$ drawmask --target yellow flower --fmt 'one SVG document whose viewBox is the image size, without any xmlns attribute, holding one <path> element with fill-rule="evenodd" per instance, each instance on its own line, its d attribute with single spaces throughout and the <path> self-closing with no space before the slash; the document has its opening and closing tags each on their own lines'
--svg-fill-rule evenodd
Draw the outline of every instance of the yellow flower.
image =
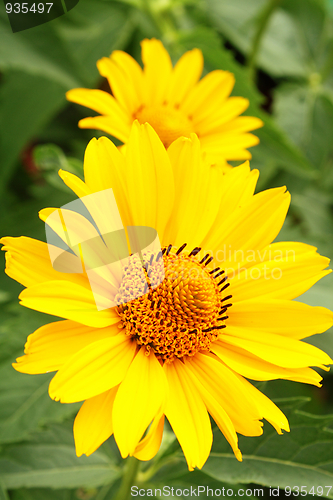
<svg viewBox="0 0 333 500">
<path fill-rule="evenodd" d="M 159 40 L 144 39 L 141 44 L 144 69 L 129 55 L 122 51 L 114 51 L 109 58 L 105 57 L 98 61 L 97 66 L 101 75 L 108 79 L 113 95 L 100 90 L 78 88 L 67 92 L 67 99 L 90 108 L 102 115 L 79 120 L 80 128 L 92 128 L 107 132 L 124 143 L 128 141 L 132 123 L 136 118 L 141 124 L 148 122 L 155 130 L 166 148 L 175 140 L 181 136 L 189 137 L 194 132 L 199 137 L 202 148 L 211 164 L 219 163 L 225 166 L 227 160 L 241 160 L 250 159 L 252 154 L 246 149 L 259 143 L 259 138 L 248 132 L 263 126 L 262 122 L 259 118 L 247 116 L 238 116 L 250 106 L 248 99 L 241 97 L 229 97 L 235 82 L 233 74 L 227 71 L 217 70 L 211 72 L 199 81 L 203 68 L 203 59 L 201 51 L 197 49 L 184 53 L 173 69 L 169 54 Z"/>
<path fill-rule="evenodd" d="M 90 455 L 113 433 L 122 456 L 133 455 L 141 460 L 150 460 L 158 452 L 166 416 L 178 439 L 190 469 L 203 466 L 209 455 L 212 442 L 210 414 L 230 444 L 238 460 L 242 460 L 237 435 L 256 436 L 262 434 L 262 418 L 273 424 L 278 433 L 289 431 L 288 420 L 273 403 L 247 380 L 287 379 L 320 386 L 321 376 L 309 366 L 324 368 L 333 361 L 327 354 L 300 339 L 327 330 L 332 324 L 333 312 L 321 307 L 312 307 L 293 300 L 331 271 L 325 270 L 330 260 L 319 255 L 314 247 L 294 242 L 272 243 L 282 227 L 289 205 L 290 196 L 283 186 L 253 195 L 259 173 L 245 164 L 222 174 L 220 169 L 209 166 L 201 160 L 200 143 L 196 136 L 176 140 L 167 151 L 150 125 L 134 123 L 125 153 L 120 152 L 107 138 L 93 139 L 87 147 L 84 164 L 85 182 L 68 172 L 60 171 L 61 178 L 80 198 L 112 187 L 124 226 L 148 226 L 156 229 L 163 247 L 163 258 L 160 254 L 155 260 L 164 263 L 165 279 L 157 288 L 147 290 L 146 294 L 112 308 L 98 310 L 86 273 L 66 274 L 55 270 L 50 262 L 47 244 L 27 237 L 1 239 L 7 254 L 7 274 L 27 287 L 20 295 L 21 305 L 65 319 L 41 327 L 28 337 L 24 355 L 13 365 L 17 371 L 34 374 L 57 371 L 49 386 L 50 397 L 66 404 L 85 400 L 75 420 L 74 433 L 77 455 Z M 118 276 L 105 273 L 104 297 L 132 290 L 128 274 L 124 272 Z M 96 212 L 95 223 L 100 227 L 107 216 Z M 39 215 L 45 221 L 55 209 L 44 209 Z"/>
</svg>

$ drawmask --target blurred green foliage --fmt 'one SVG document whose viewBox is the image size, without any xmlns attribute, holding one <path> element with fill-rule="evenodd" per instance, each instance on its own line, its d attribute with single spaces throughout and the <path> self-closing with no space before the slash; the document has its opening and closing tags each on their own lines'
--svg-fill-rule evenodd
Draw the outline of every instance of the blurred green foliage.
<svg viewBox="0 0 333 500">
<path fill-rule="evenodd" d="M 60 206 L 74 198 L 58 179 L 57 171 L 60 167 L 82 176 L 83 153 L 89 139 L 101 133 L 77 129 L 77 121 L 86 115 L 86 110 L 66 102 L 65 91 L 77 86 L 106 88 L 96 69 L 96 60 L 116 49 L 125 49 L 140 61 L 139 41 L 146 37 L 160 37 L 175 61 L 186 50 L 197 46 L 203 51 L 206 71 L 225 68 L 236 75 L 234 94 L 249 97 L 251 105 L 246 114 L 262 117 L 266 127 L 256 132 L 260 137 L 260 145 L 254 148 L 251 166 L 260 170 L 259 190 L 286 184 L 292 195 L 292 206 L 279 239 L 303 241 L 317 246 L 321 253 L 333 258 L 333 0 L 82 0 L 67 14 L 45 25 L 13 34 L 2 3 L 0 9 L 0 235 L 24 235 L 45 239 L 43 223 L 38 219 L 38 210 L 47 206 Z M 123 464 L 112 438 L 90 457 L 76 458 L 71 427 L 78 405 L 61 405 L 50 400 L 46 392 L 50 375 L 33 376 L 16 373 L 10 365 L 22 353 L 26 336 L 51 318 L 17 306 L 17 295 L 22 287 L 1 273 L 0 278 L 0 500 L 112 500 L 119 485 Z M 245 461 L 238 465 L 221 433 L 215 430 L 212 454 L 203 470 L 189 473 L 181 451 L 171 431 L 167 432 L 156 462 L 143 464 L 138 479 L 144 487 L 206 485 L 219 489 L 224 485 L 235 490 L 241 485 L 288 486 L 333 484 L 332 411 L 333 381 L 327 374 L 323 390 L 281 380 L 261 385 L 262 390 L 277 401 L 289 415 L 292 433 L 281 437 L 266 423 L 263 437 L 240 439 Z M 333 279 L 329 275 L 301 298 L 304 302 L 333 308 Z M 333 355 L 333 335 L 331 331 L 308 340 Z M 328 496 L 333 499 L 333 487 Z"/>
</svg>

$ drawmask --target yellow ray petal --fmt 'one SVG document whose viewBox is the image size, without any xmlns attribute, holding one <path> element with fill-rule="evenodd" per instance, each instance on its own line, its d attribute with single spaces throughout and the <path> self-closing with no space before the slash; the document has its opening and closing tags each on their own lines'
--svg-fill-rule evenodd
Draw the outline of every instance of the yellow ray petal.
<svg viewBox="0 0 333 500">
<path fill-rule="evenodd" d="M 119 65 L 119 57 L 114 57 L 112 53 L 110 58 L 104 57 L 97 62 L 98 69 L 101 75 L 107 78 L 113 94 L 120 105 L 123 111 L 130 115 L 138 109 L 142 103 L 139 98 L 136 90 L 135 79 L 138 78 L 138 86 L 141 80 L 139 71 L 135 72 L 134 76 L 132 71 L 136 63 L 134 61 L 129 66 L 127 63 L 131 56 L 127 55 L 127 60 L 125 66 L 123 59 Z"/>
<path fill-rule="evenodd" d="M 300 302 L 280 299 L 266 299 L 253 299 L 237 302 L 231 308 L 229 314 L 228 325 L 238 327 L 255 329 L 264 332 L 273 333 L 290 337 L 297 339 L 301 339 L 315 334 L 324 332 L 333 325 L 333 312 L 323 307 L 314 307 Z"/>
<path fill-rule="evenodd" d="M 117 248 L 105 245 L 104 241 L 95 227 L 87 218 L 79 213 L 64 208 L 60 209 L 47 208 L 40 211 L 39 216 L 66 244 L 75 253 L 79 260 L 79 268 L 88 272 L 90 269 L 89 277 L 90 283 L 96 283 L 93 291 L 105 296 L 114 295 L 117 293 L 119 282 L 119 275 L 121 272 L 121 265 L 118 261 Z M 123 225 L 117 211 L 111 214 L 109 211 L 107 215 L 102 211 L 112 210 L 114 207 L 106 201 L 107 197 L 101 194 L 98 198 L 102 200 L 100 204 L 90 197 L 83 200 L 92 217 L 98 223 L 101 234 L 105 234 L 109 232 L 111 227 L 117 229 Z M 70 270 L 71 260 L 69 259 L 72 255 L 67 253 L 65 263 L 63 257 L 60 263 Z M 84 241 L 84 248 L 80 244 Z"/>
<path fill-rule="evenodd" d="M 218 259 L 218 250 L 222 251 L 226 248 L 231 254 L 231 265 L 239 260 L 236 253 L 239 249 L 243 254 L 249 250 L 253 252 L 266 246 L 277 236 L 284 222 L 290 202 L 290 195 L 284 187 L 267 190 L 259 193 L 252 197 L 249 202 L 233 212 L 230 216 L 222 220 L 217 230 L 211 236 L 207 242 L 208 248 L 216 249 L 216 255 Z M 224 255 L 223 260 L 226 260 Z"/>
<path fill-rule="evenodd" d="M 258 253 L 258 259 L 254 266 L 233 264 L 231 269 L 228 272 L 232 290 L 233 299 L 234 303 L 246 300 L 250 297 L 254 299 L 282 299 L 286 300 L 296 298 L 307 290 L 320 279 L 330 273 L 331 270 L 323 271 L 329 264 L 329 259 L 318 254 L 315 248 L 305 244 L 290 242 L 276 243 Z M 228 262 L 226 267 L 230 267 L 230 262 Z"/>
<path fill-rule="evenodd" d="M 95 301 L 97 297 L 99 306 L 102 307 L 104 302 L 108 307 L 108 301 L 105 297 L 95 295 L 88 289 L 74 283 L 59 280 L 40 283 L 29 287 L 22 291 L 19 297 L 21 305 L 42 312 L 78 322 L 90 327 L 102 328 L 119 322 L 119 317 L 113 309 L 108 309 L 98 310 Z"/>
<path fill-rule="evenodd" d="M 0 243 L 3 244 L 2 250 L 6 251 L 6 274 L 26 287 L 40 283 L 53 280 L 66 280 L 90 290 L 90 286 L 86 274 L 57 272 L 52 266 L 47 243 L 35 239 L 21 236 L 23 237 L 6 237 L 1 239 Z M 77 258 L 74 255 L 67 253 L 69 268 L 70 272 L 70 263 Z"/>
<path fill-rule="evenodd" d="M 33 333 L 29 335 L 25 347 L 25 355 L 16 359 L 16 363 L 12 366 L 19 372 L 32 374 L 43 373 L 59 370 L 77 352 L 95 341 L 115 335 L 119 333 L 118 325 L 113 325 L 109 327 L 99 328 L 88 327 L 78 323 L 68 320 L 51 323 L 43 326 L 39 328 Z"/>
<path fill-rule="evenodd" d="M 245 162 L 245 163 L 237 167 L 230 169 L 223 177 L 223 181 L 218 188 L 221 192 L 221 199 L 219 208 L 214 225 L 209 231 L 202 244 L 204 248 L 212 249 L 216 233 L 224 220 L 227 219 L 233 215 L 235 211 L 239 211 L 243 206 L 249 203 L 252 199 L 258 178 L 259 174 L 259 170 L 250 170 L 249 162 Z M 227 260 L 225 254 L 222 259 L 223 261 Z"/>
<path fill-rule="evenodd" d="M 161 242 L 162 241 L 166 224 L 172 212 L 175 194 L 173 174 L 169 158 L 157 134 L 149 124 L 141 125 L 136 121 L 133 125 L 130 138 L 126 148 L 126 178 L 128 190 L 128 204 L 132 215 L 133 225 L 143 225 L 152 227 L 157 230 Z"/>
<path fill-rule="evenodd" d="M 164 369 L 166 373 L 169 385 L 169 393 L 165 409 L 165 414 L 169 421 L 183 450 L 190 471 L 196 467 L 202 468 L 209 455 L 212 443 L 212 434 L 210 422 L 206 408 L 198 391 L 191 379 L 185 365 L 177 359 L 172 364 L 164 364 Z"/>
<path fill-rule="evenodd" d="M 221 169 L 212 167 L 201 160 L 200 143 L 196 135 L 192 134 L 191 139 L 181 138 L 177 140 L 169 147 L 168 152 L 174 172 L 176 192 L 173 215 L 170 219 L 166 235 L 164 241 L 167 246 L 171 241 L 174 246 L 180 246 L 185 242 L 194 247 L 205 238 L 207 233 L 214 223 L 220 206 L 221 198 L 221 187 L 223 183 L 223 173 Z"/>
<path fill-rule="evenodd" d="M 160 40 L 152 39 L 150 40 L 146 39 L 141 42 L 142 54 L 142 60 L 144 64 L 144 73 L 145 83 L 147 90 L 147 95 L 149 100 L 149 104 L 162 104 L 165 98 L 167 90 L 169 86 L 172 72 L 172 65 L 170 57 Z"/>
<path fill-rule="evenodd" d="M 199 49 L 194 49 L 183 54 L 175 66 L 170 79 L 169 87 L 167 91 L 166 98 L 169 104 L 176 106 L 180 106 L 182 102 L 189 92 L 200 78 L 203 68 L 203 62 L 204 64 L 202 53 Z"/>
<path fill-rule="evenodd" d="M 77 352 L 57 373 L 52 380 L 49 386 L 49 394 L 51 398 L 64 403 L 76 402 L 91 398 L 100 394 L 108 390 L 122 382 L 133 359 L 136 349 L 136 342 L 131 341 L 124 333 L 119 333 L 118 335 L 96 341 Z"/>
<path fill-rule="evenodd" d="M 127 85 L 126 89 L 124 91 L 128 92 L 127 87 L 130 86 L 132 91 L 135 95 L 135 99 L 139 106 L 147 102 L 147 89 L 146 87 L 142 69 L 136 60 L 124 51 L 115 50 L 111 55 L 111 58 L 123 72 L 125 74 Z"/>
<path fill-rule="evenodd" d="M 271 363 L 287 368 L 299 368 L 313 366 L 328 365 L 333 362 L 328 355 L 316 347 L 298 340 L 263 331 L 259 331 L 246 327 L 229 326 L 229 323 L 223 334 L 219 335 L 219 340 L 227 344 L 238 346 Z"/>
<path fill-rule="evenodd" d="M 126 142 L 128 139 L 128 135 L 125 134 L 123 130 L 124 126 L 122 126 L 121 130 L 119 124 L 115 125 L 113 120 L 108 116 L 97 116 L 93 117 L 88 117 L 81 119 L 78 123 L 79 128 L 84 129 L 93 129 L 102 131 L 107 133 L 114 137 L 115 137 L 121 141 Z"/>
<path fill-rule="evenodd" d="M 89 282 L 86 286 L 92 292 L 100 310 L 116 306 L 112 301 L 118 291 L 121 278 L 122 268 L 117 255 L 118 249 L 105 244 L 95 227 L 87 218 L 76 212 L 66 209 L 47 208 L 40 211 L 39 216 L 64 242 L 76 255 L 68 253 L 64 254 L 60 251 L 61 264 L 61 270 L 65 269 L 63 276 L 68 282 L 67 276 L 71 276 L 72 272 L 71 265 L 83 271 Z M 90 204 L 84 197 L 84 202 L 88 207 L 93 216 L 99 224 L 103 235 L 109 231 L 103 231 L 103 224 L 106 219 L 101 213 L 101 208 L 107 208 L 108 204 L 96 206 L 93 199 Z M 52 258 L 59 257 L 59 248 L 48 245 Z M 84 241 L 84 248 L 80 243 Z M 115 218 L 119 217 L 117 213 Z"/>
<path fill-rule="evenodd" d="M 86 149 L 84 161 L 84 170 L 86 186 L 93 192 L 97 192 L 105 189 L 112 188 L 122 220 L 124 226 L 132 225 L 132 217 L 129 210 L 128 203 L 128 193 L 126 183 L 126 169 L 125 158 L 112 142 L 104 136 L 99 139 L 92 139 L 89 143 Z"/>
<path fill-rule="evenodd" d="M 151 460 L 155 456 L 158 451 L 160 447 L 163 435 L 164 423 L 165 418 L 163 413 L 155 417 L 147 434 L 139 443 L 136 448 L 133 454 L 134 457 L 140 460 L 145 461 Z"/>
<path fill-rule="evenodd" d="M 186 115 L 196 119 L 196 121 L 202 120 L 216 111 L 225 101 L 230 94 L 234 85 L 235 81 L 234 75 L 228 71 L 216 70 L 207 74 L 203 79 L 199 81 L 189 93 L 180 107 L 180 108 Z"/>
<path fill-rule="evenodd" d="M 121 454 L 123 458 L 133 454 L 146 429 L 164 404 L 167 391 L 167 380 L 160 364 L 152 351 L 147 357 L 146 352 L 146 348 L 142 347 L 131 364 L 126 375 L 119 388 L 115 401 L 112 415 L 114 430 L 114 436 Z"/>
<path fill-rule="evenodd" d="M 86 400 L 81 407 L 75 419 L 73 429 L 77 457 L 84 455 L 89 456 L 105 441 L 113 434 L 112 413 L 114 401 L 118 388 L 118 386 L 107 391 L 92 398 Z"/>
<path fill-rule="evenodd" d="M 128 138 L 132 121 L 130 116 L 119 104 L 115 98 L 108 93 L 97 89 L 90 89 L 79 88 L 70 90 L 66 93 L 66 97 L 69 101 L 77 103 L 92 109 L 103 115 L 107 115 L 109 122 L 109 133 L 121 140 L 125 142 Z"/>
<path fill-rule="evenodd" d="M 200 373 L 197 375 L 195 368 L 195 363 L 188 362 L 186 360 L 185 364 L 192 377 L 192 382 L 198 390 L 209 412 L 213 418 L 231 446 L 235 454 L 236 458 L 240 461 L 242 461 L 242 456 L 238 446 L 238 438 L 233 423 L 220 403 L 214 396 L 214 392 L 212 393 L 206 385 L 204 379 L 202 384 L 200 380 Z"/>
<path fill-rule="evenodd" d="M 242 97 L 231 97 L 226 100 L 222 106 L 215 108 L 214 112 L 204 118 L 194 115 L 193 119 L 193 123 L 200 137 L 204 137 L 210 134 L 215 134 L 219 132 L 219 128 L 224 125 L 224 124 L 233 120 L 249 107 L 249 100 Z"/>
<path fill-rule="evenodd" d="M 253 401 L 261 415 L 274 427 L 279 434 L 282 434 L 282 429 L 288 432 L 290 431 L 289 424 L 287 419 L 280 409 L 268 398 L 257 389 L 245 379 L 237 375 L 238 378 Z"/>
<path fill-rule="evenodd" d="M 259 137 L 249 133 L 237 134 L 217 133 L 215 134 L 207 135 L 201 139 L 202 147 L 207 156 L 207 161 L 213 162 L 221 161 L 224 159 L 233 160 L 243 160 L 252 159 L 252 154 L 245 149 L 259 144 Z"/>
<path fill-rule="evenodd" d="M 237 373 L 247 378 L 254 380 L 262 381 L 278 379 L 283 379 L 292 380 L 304 383 L 312 384 L 320 387 L 322 378 L 316 371 L 310 368 L 305 368 L 287 369 L 268 362 L 260 358 L 241 348 L 218 340 L 212 344 L 211 349 L 224 363 Z"/>
<path fill-rule="evenodd" d="M 186 365 L 191 364 L 196 376 L 213 397 L 225 411 L 232 422 L 236 432 L 250 436 L 257 436 L 262 434 L 262 424 L 259 420 L 261 416 L 253 402 L 234 372 L 226 366 L 214 355 L 198 353 L 192 358 L 187 358 Z"/>
<path fill-rule="evenodd" d="M 92 192 L 85 183 L 85 182 L 75 175 L 69 172 L 59 169 L 58 174 L 63 181 L 78 197 L 79 198 L 92 194 Z"/>
<path fill-rule="evenodd" d="M 264 126 L 264 122 L 260 119 L 256 117 L 246 116 L 240 116 L 232 120 L 225 124 L 220 126 L 216 132 L 220 133 L 223 132 L 230 134 L 238 134 L 251 131 L 259 128 Z"/>
</svg>

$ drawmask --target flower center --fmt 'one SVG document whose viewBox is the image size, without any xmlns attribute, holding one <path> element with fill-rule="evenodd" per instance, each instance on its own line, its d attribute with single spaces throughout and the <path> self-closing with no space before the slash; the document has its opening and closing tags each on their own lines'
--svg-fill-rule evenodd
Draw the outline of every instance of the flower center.
<svg viewBox="0 0 333 500">
<path fill-rule="evenodd" d="M 186 244 L 175 252 L 171 246 L 163 250 L 163 259 L 165 278 L 155 289 L 149 288 L 146 294 L 136 298 L 135 294 L 138 287 L 133 284 L 133 273 L 125 269 L 123 280 L 116 299 L 119 304 L 118 311 L 126 334 L 134 337 L 140 346 L 146 346 L 148 351 L 152 350 L 162 362 L 171 362 L 175 357 L 192 356 L 201 350 L 209 350 L 212 342 L 216 340 L 220 329 L 225 328 L 224 320 L 228 318 L 224 314 L 231 304 L 224 304 L 231 296 L 227 296 L 222 292 L 230 285 L 225 283 L 227 279 L 219 268 L 210 271 L 206 266 L 211 262 L 212 258 L 207 255 L 199 262 L 195 255 L 201 250 L 197 247 L 190 253 L 182 252 Z M 122 297 L 126 297 L 127 302 L 123 303 Z M 133 300 L 128 301 L 132 292 Z"/>
<path fill-rule="evenodd" d="M 135 112 L 134 119 L 138 119 L 141 124 L 148 122 L 155 130 L 166 148 L 175 140 L 180 136 L 190 137 L 190 134 L 194 131 L 192 123 L 183 113 L 176 109 L 165 105 L 160 105 L 152 108 L 144 107 Z"/>
</svg>

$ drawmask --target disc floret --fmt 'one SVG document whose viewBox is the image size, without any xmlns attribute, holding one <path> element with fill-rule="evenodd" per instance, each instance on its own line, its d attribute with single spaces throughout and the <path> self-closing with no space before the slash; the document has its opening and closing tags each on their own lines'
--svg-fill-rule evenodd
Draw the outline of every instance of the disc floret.
<svg viewBox="0 0 333 500">
<path fill-rule="evenodd" d="M 196 248 L 189 253 L 184 251 L 185 244 L 177 250 L 170 246 L 163 249 L 162 255 L 157 255 L 155 261 L 163 262 L 164 266 L 165 279 L 155 288 L 149 287 L 146 294 L 119 305 L 118 309 L 126 334 L 135 338 L 139 346 L 146 346 L 147 352 L 153 351 L 162 362 L 172 362 L 175 357 L 180 359 L 186 356 L 193 356 L 199 351 L 209 351 L 211 343 L 218 338 L 219 330 L 225 327 L 225 317 L 226 306 L 222 304 L 225 297 L 221 291 L 220 286 L 227 278 L 219 279 L 224 272 L 217 268 L 212 270 L 207 267 L 211 260 L 208 255 L 199 261 L 196 256 L 201 250 Z M 125 292 L 127 299 L 131 290 L 136 291 L 138 287 L 133 286 L 139 273 L 139 266 L 133 280 L 133 267 L 130 271 L 125 268 L 123 281 L 117 297 L 119 303 L 121 295 Z M 146 279 L 149 272 L 145 269 Z M 149 255 L 144 258 L 146 262 Z M 140 266 L 139 259 L 136 264 Z M 140 287 L 144 286 L 141 281 Z M 227 288 L 224 283 L 223 289 Z"/>
</svg>

